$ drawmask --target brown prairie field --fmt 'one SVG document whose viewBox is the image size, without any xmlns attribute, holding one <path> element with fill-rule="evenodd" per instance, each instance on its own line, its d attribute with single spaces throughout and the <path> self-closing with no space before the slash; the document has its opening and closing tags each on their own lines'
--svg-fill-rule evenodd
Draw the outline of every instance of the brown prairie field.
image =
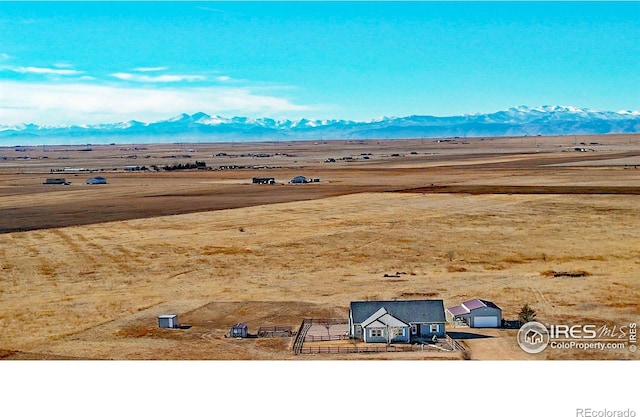
<svg viewBox="0 0 640 417">
<path fill-rule="evenodd" d="M 294 355 L 290 338 L 227 338 L 230 325 L 246 322 L 252 334 L 261 326 L 290 326 L 295 332 L 304 318 L 347 318 L 350 300 L 438 298 L 448 306 L 473 298 L 490 299 L 502 308 L 504 319 L 514 319 L 525 302 L 534 308 L 539 322 L 550 324 L 592 324 L 614 328 L 640 322 L 640 168 L 640 135 L 633 135 L 417 140 L 289 142 L 271 143 L 111 145 L 0 148 L 0 359 L 254 359 L 258 360 L 361 359 L 638 359 L 639 354 L 628 349 L 585 350 L 548 348 L 538 355 L 525 354 L 516 343 L 516 330 L 446 328 L 461 337 L 465 352 L 425 352 L 324 355 Z M 175 313 L 185 329 L 159 329 L 157 315 Z M 197 161 L 215 169 L 162 170 L 163 166 Z M 320 179 L 310 184 L 287 184 L 297 174 Z M 277 185 L 252 184 L 252 177 L 274 177 Z M 43 185 L 47 178 L 64 177 L 71 185 Z M 107 185 L 86 185 L 87 177 L 105 176 Z M 125 165 L 157 168 L 125 173 Z"/>
</svg>

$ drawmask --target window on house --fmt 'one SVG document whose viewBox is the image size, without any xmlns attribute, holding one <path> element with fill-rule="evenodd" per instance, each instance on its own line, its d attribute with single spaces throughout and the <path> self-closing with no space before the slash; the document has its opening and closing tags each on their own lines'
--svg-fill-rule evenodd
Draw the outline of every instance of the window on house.
<svg viewBox="0 0 640 417">
<path fill-rule="evenodd" d="M 412 326 L 411 324 L 411 333 L 412 335 L 416 335 L 417 333 L 417 325 L 413 324 Z"/>
<path fill-rule="evenodd" d="M 395 335 L 400 337 L 404 336 L 404 328 L 396 328 L 395 331 Z"/>
<path fill-rule="evenodd" d="M 439 325 L 437 324 L 431 324 L 430 327 L 430 332 L 433 333 L 437 333 L 439 328 Z"/>
<path fill-rule="evenodd" d="M 381 337 L 383 336 L 382 331 L 382 329 L 371 329 L 370 332 L 370 336 L 373 337 Z"/>
</svg>

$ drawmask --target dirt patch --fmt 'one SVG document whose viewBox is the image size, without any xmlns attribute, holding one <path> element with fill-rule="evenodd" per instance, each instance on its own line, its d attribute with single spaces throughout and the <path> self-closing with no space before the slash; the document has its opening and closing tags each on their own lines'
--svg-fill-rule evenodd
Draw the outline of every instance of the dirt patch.
<svg viewBox="0 0 640 417">
<path fill-rule="evenodd" d="M 556 277 L 554 278 L 563 277 L 575 278 L 586 277 L 591 275 L 589 272 L 581 270 L 565 271 L 560 271 L 548 270 L 541 273 L 542 276 L 551 277 Z"/>
</svg>

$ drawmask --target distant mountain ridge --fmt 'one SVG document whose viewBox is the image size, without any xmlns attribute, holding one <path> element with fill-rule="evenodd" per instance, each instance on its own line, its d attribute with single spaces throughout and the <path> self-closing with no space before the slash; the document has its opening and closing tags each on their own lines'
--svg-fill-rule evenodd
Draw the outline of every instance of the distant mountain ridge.
<svg viewBox="0 0 640 417">
<path fill-rule="evenodd" d="M 457 137 L 563 135 L 628 133 L 640 133 L 640 111 L 602 111 L 563 106 L 545 106 L 533 108 L 519 106 L 494 113 L 439 117 L 431 116 L 384 117 L 364 122 L 345 120 L 280 120 L 260 118 L 211 116 L 201 112 L 190 115 L 184 114 L 165 120 L 149 123 L 131 121 L 109 124 L 57 126 L 41 126 L 34 124 L 0 125 L 0 145 L 9 141 L 22 144 L 69 143 L 146 142 L 211 142 L 279 140 L 434 138 Z"/>
</svg>

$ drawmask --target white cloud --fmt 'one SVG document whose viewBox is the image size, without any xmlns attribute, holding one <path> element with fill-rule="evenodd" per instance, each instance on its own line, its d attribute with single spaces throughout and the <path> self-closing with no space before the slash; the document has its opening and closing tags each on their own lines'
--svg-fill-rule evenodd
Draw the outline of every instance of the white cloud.
<svg viewBox="0 0 640 417">
<path fill-rule="evenodd" d="M 137 74 L 125 73 L 120 72 L 109 74 L 112 76 L 119 79 L 129 81 L 148 83 L 162 83 L 181 82 L 186 81 L 190 82 L 197 81 L 202 81 L 206 79 L 206 77 L 198 75 L 166 75 L 150 76 Z"/>
<path fill-rule="evenodd" d="M 0 59 L 3 60 L 7 60 L 12 59 L 12 56 L 8 54 L 4 53 L 0 53 Z"/>
<path fill-rule="evenodd" d="M 140 72 L 151 72 L 164 71 L 168 69 L 167 67 L 137 67 L 139 68 L 134 68 L 133 71 Z"/>
<path fill-rule="evenodd" d="M 67 69 L 39 67 L 6 67 L 8 70 L 19 73 L 28 74 L 56 75 L 78 75 L 84 72 L 71 69 Z"/>
<path fill-rule="evenodd" d="M 119 122 L 133 119 L 145 122 L 151 122 L 168 118 L 181 113 L 193 113 L 201 111 L 213 114 L 220 114 L 265 117 L 290 117 L 300 112 L 310 110 L 308 106 L 294 104 L 287 99 L 271 95 L 259 94 L 247 88 L 206 87 L 196 88 L 131 88 L 91 85 L 79 83 L 65 84 L 26 83 L 0 80 L 0 119 L 4 125 L 23 123 L 50 124 L 86 124 Z"/>
<path fill-rule="evenodd" d="M 230 81 L 231 79 L 231 77 L 229 76 L 220 76 L 216 77 L 216 80 L 223 82 Z"/>
</svg>

